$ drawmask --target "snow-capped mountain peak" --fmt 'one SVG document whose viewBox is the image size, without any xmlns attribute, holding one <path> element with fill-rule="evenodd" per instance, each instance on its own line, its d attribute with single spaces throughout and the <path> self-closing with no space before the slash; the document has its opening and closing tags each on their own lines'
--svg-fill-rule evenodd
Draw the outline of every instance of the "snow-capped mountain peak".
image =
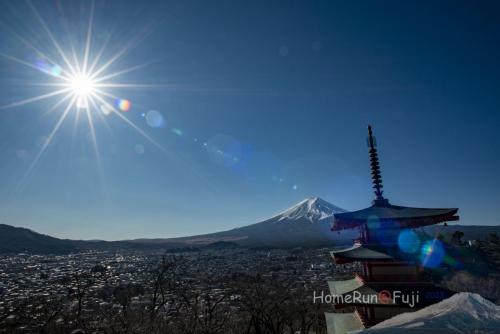
<svg viewBox="0 0 500 334">
<path fill-rule="evenodd" d="M 275 217 L 276 221 L 291 220 L 300 220 L 305 219 L 314 222 L 322 220 L 329 218 L 333 218 L 333 214 L 337 213 L 346 212 L 342 209 L 318 197 L 311 197 L 302 201 L 290 208 L 284 211 Z"/>
</svg>

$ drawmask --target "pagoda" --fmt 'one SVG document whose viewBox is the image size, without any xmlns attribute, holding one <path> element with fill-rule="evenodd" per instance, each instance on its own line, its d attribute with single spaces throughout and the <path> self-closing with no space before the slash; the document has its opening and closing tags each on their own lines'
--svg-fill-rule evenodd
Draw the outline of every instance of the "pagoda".
<svg viewBox="0 0 500 334">
<path fill-rule="evenodd" d="M 336 265 L 357 262 L 360 269 L 354 276 L 346 280 L 329 281 L 330 296 L 333 296 L 334 311 L 330 313 L 325 312 L 328 334 L 342 334 L 367 328 L 403 312 L 412 312 L 451 296 L 452 292 L 433 285 L 424 268 L 428 259 L 434 256 L 433 252 L 444 251 L 438 247 L 438 240 L 429 240 L 424 245 L 424 240 L 413 231 L 415 228 L 458 220 L 456 208 L 440 209 L 418 208 L 392 205 L 383 195 L 383 187 L 376 142 L 370 125 L 368 131 L 368 142 L 371 174 L 375 197 L 370 207 L 356 211 L 335 214 L 332 230 L 339 232 L 346 229 L 359 229 L 360 235 L 352 247 L 330 251 Z M 440 261 L 433 261 L 433 266 L 440 266 Z"/>
</svg>

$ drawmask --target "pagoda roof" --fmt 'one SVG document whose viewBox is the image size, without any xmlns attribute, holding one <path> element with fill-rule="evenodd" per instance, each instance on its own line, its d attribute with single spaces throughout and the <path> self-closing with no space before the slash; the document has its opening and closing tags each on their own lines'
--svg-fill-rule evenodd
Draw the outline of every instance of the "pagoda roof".
<svg viewBox="0 0 500 334">
<path fill-rule="evenodd" d="M 418 208 L 392 205 L 388 203 L 383 204 L 376 204 L 364 209 L 350 212 L 334 214 L 334 224 L 331 230 L 339 230 L 353 228 L 360 226 L 367 223 L 372 223 L 376 224 L 379 222 L 383 223 L 378 226 L 383 227 L 413 228 L 440 223 L 441 222 L 458 220 L 457 212 L 458 208 Z"/>
<path fill-rule="evenodd" d="M 364 283 L 362 279 L 361 279 L 357 276 L 356 276 L 352 279 L 344 280 L 332 281 L 328 281 L 329 290 L 332 295 L 339 295 L 356 290 L 357 289 L 364 285 Z"/>
<path fill-rule="evenodd" d="M 374 260 L 391 261 L 396 259 L 393 256 L 364 246 L 360 244 L 356 244 L 351 247 L 331 251 L 330 254 L 338 263 L 345 262 L 364 260 Z"/>
<path fill-rule="evenodd" d="M 350 313 L 325 313 L 327 329 L 327 334 L 346 334 L 350 332 L 357 331 L 364 329 L 365 327 L 362 322 L 360 316 L 355 312 Z"/>
<path fill-rule="evenodd" d="M 392 205 L 383 195 L 383 185 L 376 141 L 372 131 L 372 127 L 368 125 L 368 140 L 371 175 L 375 198 L 370 207 L 356 211 L 334 214 L 334 224 L 331 230 L 340 230 L 358 227 L 368 223 L 367 227 L 371 227 L 369 223 L 373 222 L 374 227 L 386 229 L 391 228 L 412 228 L 435 224 L 442 222 L 459 220 L 457 214 L 458 208 L 418 208 Z"/>
<path fill-rule="evenodd" d="M 394 302 L 391 298 L 388 302 L 380 302 L 378 298 L 378 292 L 382 290 L 377 286 L 373 286 L 368 283 L 364 282 L 358 278 L 353 279 L 337 281 L 329 281 L 328 284 L 330 291 L 331 295 L 344 295 L 342 296 L 351 295 L 354 299 L 354 293 L 355 291 L 359 293 L 359 296 L 368 296 L 371 298 L 366 298 L 367 303 L 362 303 L 363 305 L 370 304 L 375 305 L 379 305 L 394 304 Z M 352 305 L 357 305 L 358 303 L 353 302 Z"/>
</svg>

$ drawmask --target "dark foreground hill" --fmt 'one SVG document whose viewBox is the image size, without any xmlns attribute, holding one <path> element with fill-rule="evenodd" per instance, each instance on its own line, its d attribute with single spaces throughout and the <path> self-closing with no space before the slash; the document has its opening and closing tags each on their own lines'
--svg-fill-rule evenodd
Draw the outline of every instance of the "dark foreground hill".
<svg viewBox="0 0 500 334">
<path fill-rule="evenodd" d="M 152 245 L 142 244 L 137 244 L 124 241 L 109 242 L 107 241 L 91 241 L 77 240 L 61 239 L 38 233 L 26 228 L 12 226 L 4 224 L 0 224 L 0 254 L 13 253 L 46 254 L 66 254 L 74 252 L 78 252 L 92 250 L 135 250 L 152 249 Z"/>
<path fill-rule="evenodd" d="M 4 224 L 0 224 L 0 253 L 18 253 L 22 252 L 35 253 L 66 253 L 76 251 L 77 249 L 73 241 L 69 240 L 64 240 L 41 234 L 35 232 L 25 228 L 15 227 Z"/>
</svg>

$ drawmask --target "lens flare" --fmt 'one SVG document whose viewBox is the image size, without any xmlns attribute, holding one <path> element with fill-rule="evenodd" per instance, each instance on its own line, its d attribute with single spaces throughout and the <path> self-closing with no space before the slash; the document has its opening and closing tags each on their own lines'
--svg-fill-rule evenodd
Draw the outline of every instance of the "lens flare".
<svg viewBox="0 0 500 334">
<path fill-rule="evenodd" d="M 101 104 L 100 107 L 101 112 L 105 115 L 107 116 L 109 115 L 113 112 L 112 107 L 106 104 Z"/>
<path fill-rule="evenodd" d="M 376 216 L 370 216 L 367 221 L 367 225 L 368 229 L 373 230 L 379 229 L 380 227 L 380 221 L 378 217 Z"/>
<path fill-rule="evenodd" d="M 402 231 L 399 235 L 398 240 L 398 245 L 401 250 L 406 253 L 416 253 L 419 249 L 420 245 L 420 241 L 418 237 L 412 230 L 407 229 Z"/>
<path fill-rule="evenodd" d="M 445 252 L 443 244 L 437 239 L 432 240 L 428 241 L 422 245 L 420 257 L 421 263 L 424 267 L 433 268 L 439 267 L 442 263 L 445 257 Z"/>
<path fill-rule="evenodd" d="M 129 111 L 131 107 L 131 103 L 129 100 L 123 99 L 117 99 L 116 101 L 116 105 L 121 111 L 125 112 Z"/>
<path fill-rule="evenodd" d="M 178 136 L 182 136 L 183 134 L 182 130 L 181 130 L 177 128 L 172 128 L 171 131 Z"/>
<path fill-rule="evenodd" d="M 368 226 L 370 238 L 378 241 L 378 243 L 388 245 L 396 244 L 398 241 L 399 233 L 399 229 L 395 226 L 395 222 L 391 220 L 381 220 L 374 216 L 371 216 L 368 222 Z"/>
<path fill-rule="evenodd" d="M 59 65 L 55 64 L 53 64 L 49 61 L 46 59 L 39 57 L 35 60 L 34 66 L 39 70 L 47 74 L 51 75 L 55 77 L 60 77 L 62 73 L 62 69 Z"/>
<path fill-rule="evenodd" d="M 216 163 L 222 166 L 229 168 L 235 172 L 243 157 L 243 147 L 241 143 L 237 140 L 231 136 L 224 134 L 218 134 L 209 140 L 207 148 L 207 152 L 211 160 Z"/>
<path fill-rule="evenodd" d="M 155 110 L 151 110 L 146 113 L 144 117 L 146 118 L 146 122 L 148 126 L 156 128 L 161 127 L 165 124 L 164 119 L 161 113 Z"/>
</svg>

